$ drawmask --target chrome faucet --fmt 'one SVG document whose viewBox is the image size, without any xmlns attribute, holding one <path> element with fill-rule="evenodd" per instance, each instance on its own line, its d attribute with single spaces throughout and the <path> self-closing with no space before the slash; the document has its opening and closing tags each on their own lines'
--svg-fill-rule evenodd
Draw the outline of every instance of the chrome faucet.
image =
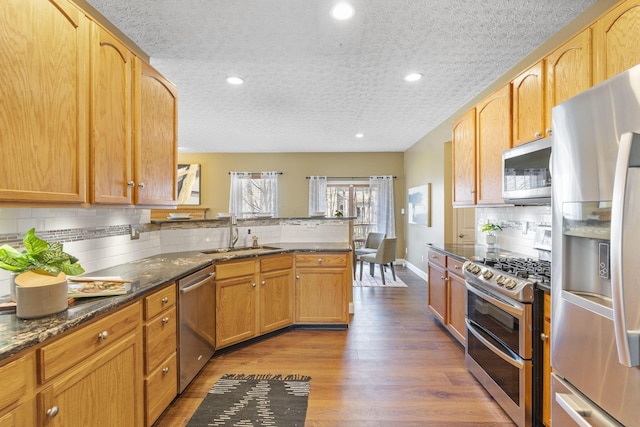
<svg viewBox="0 0 640 427">
<path fill-rule="evenodd" d="M 235 244 L 238 240 L 238 232 L 237 221 L 235 213 L 231 213 L 230 215 L 229 224 L 230 225 L 229 230 L 229 241 L 228 248 L 233 249 Z"/>
</svg>

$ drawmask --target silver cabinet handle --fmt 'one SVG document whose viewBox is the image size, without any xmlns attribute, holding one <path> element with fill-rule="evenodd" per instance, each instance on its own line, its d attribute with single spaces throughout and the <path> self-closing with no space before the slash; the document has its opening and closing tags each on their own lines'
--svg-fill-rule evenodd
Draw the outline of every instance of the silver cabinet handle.
<svg viewBox="0 0 640 427">
<path fill-rule="evenodd" d="M 547 128 L 546 130 L 546 134 L 549 136 L 553 135 L 552 134 L 552 130 L 551 128 Z"/>
<path fill-rule="evenodd" d="M 321 258 L 320 257 L 317 261 L 319 264 L 323 262 L 323 259 Z"/>
<path fill-rule="evenodd" d="M 164 317 L 162 320 L 162 323 L 165 324 L 167 324 L 170 320 L 171 319 L 167 316 L 168 317 Z"/>
<path fill-rule="evenodd" d="M 534 136 L 536 137 L 534 138 L 540 138 L 542 136 L 540 132 L 536 132 Z"/>
<path fill-rule="evenodd" d="M 163 374 L 165 374 L 166 375 L 169 371 L 169 367 L 164 367 L 162 370 Z"/>
<path fill-rule="evenodd" d="M 252 287 L 256 287 L 256 283 L 252 283 Z"/>
<path fill-rule="evenodd" d="M 296 279 L 299 280 L 300 278 L 300 276 L 298 275 L 296 275 Z"/>
<path fill-rule="evenodd" d="M 546 341 L 550 338 L 549 337 L 547 334 L 543 333 L 540 334 L 540 338 L 542 341 Z"/>
<path fill-rule="evenodd" d="M 105 330 L 98 334 L 98 338 L 103 341 L 107 339 L 108 335 L 108 331 Z"/>
<path fill-rule="evenodd" d="M 262 285 L 266 285 L 266 281 L 264 279 L 261 283 Z"/>
<path fill-rule="evenodd" d="M 46 416 L 51 419 L 55 417 L 58 413 L 59 411 L 59 407 L 56 405 L 54 405 L 54 406 L 47 410 L 46 412 Z"/>
<path fill-rule="evenodd" d="M 139 189 L 140 188 L 144 188 L 145 184 L 143 183 L 139 183 L 141 184 L 138 184 Z"/>
<path fill-rule="evenodd" d="M 162 298 L 161 302 L 164 304 L 168 303 L 169 302 L 169 298 L 167 297 L 163 297 L 165 298 Z"/>
<path fill-rule="evenodd" d="M 134 187 L 135 185 L 134 181 L 130 181 L 127 183 L 128 187 Z"/>
</svg>

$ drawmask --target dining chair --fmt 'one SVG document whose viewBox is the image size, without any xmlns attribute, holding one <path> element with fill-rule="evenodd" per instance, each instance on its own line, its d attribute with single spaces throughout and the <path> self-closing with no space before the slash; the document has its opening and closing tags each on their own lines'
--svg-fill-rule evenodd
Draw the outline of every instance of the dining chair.
<svg viewBox="0 0 640 427">
<path fill-rule="evenodd" d="M 367 238 L 363 247 L 354 250 L 353 271 L 355 278 L 357 262 L 360 256 L 366 254 L 371 254 L 376 252 L 379 246 L 383 239 L 387 233 L 371 232 L 367 234 Z"/>
<path fill-rule="evenodd" d="M 396 258 L 396 250 L 397 238 L 384 238 L 380 244 L 380 245 L 375 253 L 366 254 L 360 255 L 360 280 L 362 280 L 363 268 L 363 263 L 368 262 L 370 266 L 370 275 L 374 277 L 374 264 L 379 264 L 382 277 L 382 282 L 384 286 L 386 284 L 384 275 L 385 267 L 388 263 L 392 272 L 393 280 L 396 280 L 395 271 L 393 263 Z"/>
</svg>

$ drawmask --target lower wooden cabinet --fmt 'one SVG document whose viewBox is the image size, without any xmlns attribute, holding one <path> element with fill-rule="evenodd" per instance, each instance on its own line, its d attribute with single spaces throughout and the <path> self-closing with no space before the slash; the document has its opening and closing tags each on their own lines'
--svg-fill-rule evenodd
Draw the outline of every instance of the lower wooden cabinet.
<svg viewBox="0 0 640 427">
<path fill-rule="evenodd" d="M 327 253 L 306 253 L 295 255 L 296 272 L 295 289 L 295 322 L 299 324 L 348 324 L 348 286 L 351 272 L 348 262 L 348 253 L 331 254 Z"/>
<path fill-rule="evenodd" d="M 286 254 L 263 257 L 249 260 L 224 262 L 216 265 L 216 348 L 225 347 L 291 325 L 293 320 L 293 285 L 292 254 Z"/>
<path fill-rule="evenodd" d="M 12 362 L 0 367 L 0 377 L 2 380 L 2 386 L 0 389 L 0 426 L 23 427 L 31 427 L 35 424 L 34 387 L 36 382 L 35 369 L 35 355 L 33 351 Z"/>
<path fill-rule="evenodd" d="M 37 425 L 50 426 L 104 426 L 125 425 L 134 426 L 143 425 L 144 415 L 142 380 L 141 381 L 143 347 L 141 329 L 141 304 L 137 302 L 67 335 L 37 350 L 40 376 L 40 381 L 43 387 L 37 395 Z"/>
<path fill-rule="evenodd" d="M 177 292 L 175 284 L 171 284 L 144 298 L 144 363 L 145 425 L 151 426 L 177 395 L 178 385 L 177 352 Z"/>
<path fill-rule="evenodd" d="M 549 293 L 545 293 L 544 298 L 544 308 L 543 331 L 541 338 L 543 342 L 543 390 L 542 403 L 543 407 L 542 412 L 542 420 L 545 426 L 550 427 L 551 425 L 551 417 L 550 413 L 551 405 L 551 373 L 552 371 L 550 353 L 551 339 L 551 298 Z"/>
<path fill-rule="evenodd" d="M 428 306 L 434 315 L 451 333 L 458 341 L 464 345 L 466 341 L 466 325 L 465 321 L 466 305 L 466 289 L 464 279 L 462 275 L 462 262 L 456 259 L 435 251 L 428 251 Z"/>
</svg>

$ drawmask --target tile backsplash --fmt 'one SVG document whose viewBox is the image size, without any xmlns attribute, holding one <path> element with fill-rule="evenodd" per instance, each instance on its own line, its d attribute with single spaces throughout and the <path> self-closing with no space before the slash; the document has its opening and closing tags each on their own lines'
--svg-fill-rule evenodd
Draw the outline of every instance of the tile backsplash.
<svg viewBox="0 0 640 427">
<path fill-rule="evenodd" d="M 228 246 L 229 234 L 228 222 L 220 221 L 161 223 L 150 223 L 150 209 L 105 208 L 101 209 L 0 208 L 0 245 L 7 244 L 21 250 L 23 233 L 34 227 L 38 236 L 46 240 L 63 243 L 65 251 L 78 258 L 86 272 L 95 271 L 138 259 L 163 253 L 219 248 Z M 305 242 L 310 241 L 333 242 L 345 242 L 349 240 L 349 221 L 280 220 L 239 220 L 237 246 L 251 246 L 253 236 L 257 236 L 260 244 L 272 244 L 280 242 Z M 0 296 L 9 294 L 9 272 L 0 268 Z M 130 236 L 130 228 L 133 224 L 140 232 L 140 239 L 132 240 Z"/>
<path fill-rule="evenodd" d="M 476 208 L 476 222 L 477 226 L 476 239 L 476 243 L 485 245 L 485 233 L 480 232 L 482 225 L 488 222 L 495 223 L 502 227 L 502 231 L 496 233 L 498 240 L 496 247 L 502 249 L 507 250 L 534 257 L 538 257 L 538 251 L 533 246 L 537 228 L 540 226 L 551 226 L 551 207 L 546 205 L 544 206 L 522 206 L 500 207 L 488 207 Z"/>
</svg>

